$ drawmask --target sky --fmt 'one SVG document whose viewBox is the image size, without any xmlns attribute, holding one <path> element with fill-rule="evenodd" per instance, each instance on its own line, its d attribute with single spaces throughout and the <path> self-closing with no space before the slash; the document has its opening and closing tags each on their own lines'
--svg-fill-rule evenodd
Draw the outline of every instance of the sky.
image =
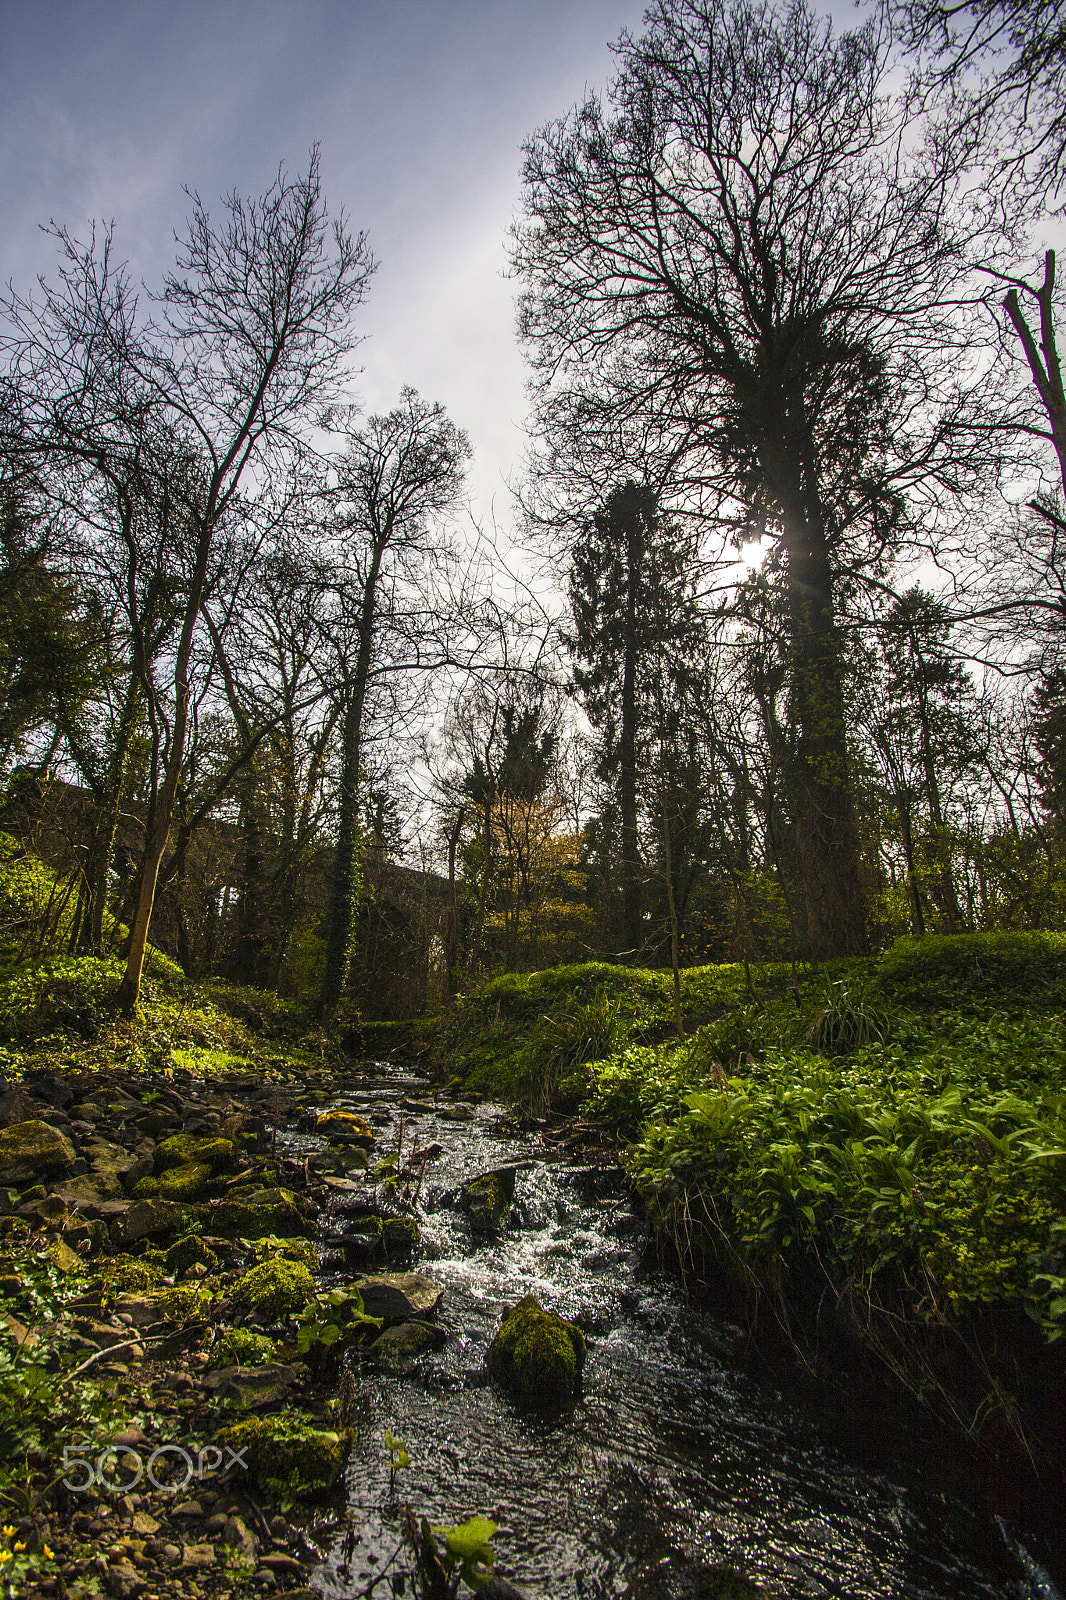
<svg viewBox="0 0 1066 1600">
<path fill-rule="evenodd" d="M 472 504 L 482 522 L 494 516 L 505 535 L 514 516 L 506 481 L 518 471 L 524 446 L 525 370 L 514 335 L 514 284 L 506 278 L 506 232 L 520 201 L 521 141 L 610 75 L 609 42 L 626 26 L 639 30 L 645 0 L 0 0 L 0 276 L 25 294 L 38 273 L 54 273 L 55 245 L 39 228 L 51 218 L 83 237 L 93 220 L 114 221 L 117 250 L 137 277 L 155 285 L 173 258 L 173 235 L 189 210 L 184 184 L 211 205 L 229 190 L 256 195 L 268 187 L 281 161 L 297 171 L 314 141 L 321 145 L 323 191 L 332 212 L 344 209 L 354 230 L 366 229 L 379 266 L 355 325 L 364 336 L 354 393 L 368 412 L 390 409 L 404 383 L 444 405 L 473 441 Z"/>
</svg>

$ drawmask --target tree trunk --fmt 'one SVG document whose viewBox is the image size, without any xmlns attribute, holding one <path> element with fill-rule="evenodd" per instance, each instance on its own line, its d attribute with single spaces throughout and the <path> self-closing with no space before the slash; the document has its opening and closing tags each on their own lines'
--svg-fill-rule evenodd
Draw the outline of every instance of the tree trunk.
<svg viewBox="0 0 1066 1600">
<path fill-rule="evenodd" d="M 861 889 L 859 841 L 850 781 L 839 639 L 834 616 L 831 567 L 813 466 L 804 473 L 782 453 L 768 475 L 783 511 L 786 548 L 792 679 L 792 718 L 798 733 L 790 785 L 795 816 L 795 835 L 806 910 L 806 942 L 814 960 L 867 953 L 869 947 Z"/>
<path fill-rule="evenodd" d="M 641 878 L 638 826 L 636 742 L 637 736 L 637 650 L 636 623 L 637 601 L 636 588 L 643 570 L 643 530 L 637 517 L 627 518 L 626 632 L 624 650 L 619 747 L 619 792 L 621 836 L 623 936 L 626 956 L 638 955 L 643 943 Z"/>
</svg>

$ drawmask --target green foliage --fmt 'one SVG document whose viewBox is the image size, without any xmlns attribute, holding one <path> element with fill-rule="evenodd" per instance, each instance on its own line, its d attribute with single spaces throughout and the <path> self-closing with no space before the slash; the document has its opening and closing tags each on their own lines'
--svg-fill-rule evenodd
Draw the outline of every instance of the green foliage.
<svg viewBox="0 0 1066 1600">
<path fill-rule="evenodd" d="M 382 1328 L 382 1320 L 365 1314 L 362 1297 L 358 1290 L 334 1289 L 314 1296 L 301 1312 L 298 1334 L 298 1352 L 305 1355 L 316 1345 L 328 1349 L 351 1337 L 353 1333 L 361 1337 L 370 1332 L 376 1335 Z"/>
<path fill-rule="evenodd" d="M 1066 934 L 1049 932 L 995 932 L 961 935 L 898 939 L 878 961 L 872 987 L 906 1005 L 938 1007 L 995 1003 L 999 1007 L 1038 1006 L 1051 1009 L 1066 1005 Z"/>
</svg>

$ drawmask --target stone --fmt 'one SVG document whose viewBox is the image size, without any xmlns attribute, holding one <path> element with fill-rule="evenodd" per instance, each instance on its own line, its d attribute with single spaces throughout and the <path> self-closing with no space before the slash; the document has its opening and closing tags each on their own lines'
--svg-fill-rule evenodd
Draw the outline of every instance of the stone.
<svg viewBox="0 0 1066 1600">
<path fill-rule="evenodd" d="M 215 1547 L 211 1543 L 184 1544 L 181 1554 L 181 1570 L 186 1571 L 202 1570 L 215 1567 L 217 1563 Z"/>
<path fill-rule="evenodd" d="M 38 1112 L 36 1104 L 20 1085 L 14 1085 L 0 1096 L 0 1127 L 5 1128 L 38 1118 Z"/>
<path fill-rule="evenodd" d="M 260 1367 L 234 1367 L 221 1369 L 204 1378 L 204 1387 L 215 1393 L 219 1399 L 236 1399 L 244 1409 L 253 1410 L 281 1403 L 298 1379 L 296 1368 L 279 1364 L 270 1364 Z"/>
<path fill-rule="evenodd" d="M 261 1263 L 242 1276 L 233 1287 L 233 1298 L 245 1307 L 261 1322 L 273 1322 L 303 1310 L 315 1294 L 314 1280 L 308 1268 L 301 1263 L 276 1257 Z"/>
<path fill-rule="evenodd" d="M 135 1511 L 132 1520 L 132 1533 L 138 1537 L 149 1538 L 155 1535 L 161 1524 L 144 1511 Z"/>
<path fill-rule="evenodd" d="M 121 1194 L 121 1186 L 117 1180 L 102 1179 L 96 1175 L 77 1175 L 57 1186 L 53 1191 L 67 1206 L 80 1211 L 90 1217 L 102 1214 L 102 1206 L 109 1200 Z"/>
<path fill-rule="evenodd" d="M 77 1158 L 74 1146 L 63 1132 L 38 1119 L 30 1119 L 0 1130 L 0 1183 L 20 1183 L 67 1171 Z"/>
<path fill-rule="evenodd" d="M 225 1522 L 222 1539 L 223 1544 L 230 1553 L 232 1558 L 244 1565 L 253 1565 L 258 1557 L 259 1545 L 258 1539 L 239 1516 L 230 1516 Z"/>
<path fill-rule="evenodd" d="M 575 1395 L 584 1363 L 586 1348 L 583 1334 L 577 1326 L 542 1308 L 533 1296 L 527 1295 L 505 1313 L 488 1352 L 487 1365 L 490 1373 L 510 1389 L 520 1403 L 545 1410 L 556 1410 L 568 1405 Z"/>
<path fill-rule="evenodd" d="M 190 1208 L 170 1200 L 151 1198 L 136 1200 L 113 1224 L 113 1236 L 117 1245 L 124 1246 L 144 1238 L 152 1238 L 175 1232 L 188 1232 L 188 1227 L 183 1225 L 190 1216 Z"/>
<path fill-rule="evenodd" d="M 497 1233 L 507 1225 L 514 1195 L 517 1166 L 511 1165 L 485 1173 L 463 1184 L 460 1190 L 460 1204 L 466 1212 L 475 1231 L 487 1233 Z"/>
<path fill-rule="evenodd" d="M 336 1108 L 318 1116 L 315 1125 L 317 1132 L 337 1142 L 358 1144 L 368 1147 L 375 1143 L 375 1135 L 365 1120 L 352 1112 L 341 1108 Z"/>
<path fill-rule="evenodd" d="M 235 1165 L 236 1150 L 233 1141 L 220 1137 L 196 1137 L 190 1134 L 183 1133 L 170 1136 L 156 1145 L 155 1160 L 157 1170 L 162 1171 L 188 1165 L 207 1165 L 212 1171 L 227 1170 Z"/>
<path fill-rule="evenodd" d="M 443 1291 L 429 1276 L 413 1272 L 360 1277 L 352 1284 L 362 1297 L 364 1312 L 369 1316 L 381 1318 L 386 1327 L 434 1317 L 439 1307 Z"/>
<path fill-rule="evenodd" d="M 420 1357 L 429 1350 L 442 1348 L 447 1339 L 442 1329 L 426 1322 L 412 1321 L 388 1327 L 369 1348 L 369 1354 L 383 1370 L 399 1375 L 406 1374 Z"/>
</svg>

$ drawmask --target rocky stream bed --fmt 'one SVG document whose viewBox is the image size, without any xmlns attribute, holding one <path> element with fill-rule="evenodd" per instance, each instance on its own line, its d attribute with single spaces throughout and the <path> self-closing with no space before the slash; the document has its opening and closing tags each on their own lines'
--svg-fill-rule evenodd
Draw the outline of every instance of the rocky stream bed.
<svg viewBox="0 0 1066 1600">
<path fill-rule="evenodd" d="M 714 1600 L 756 1595 L 1056 1600 L 1039 1538 L 959 1480 L 930 1472 L 920 1442 L 873 1413 L 844 1428 L 768 1380 L 741 1329 L 645 1265 L 643 1229 L 614 1152 L 568 1147 L 553 1130 L 517 1127 L 500 1108 L 442 1096 L 413 1068 L 360 1064 L 271 1083 L 252 1075 L 40 1074 L 0 1094 L 0 1206 L 8 1253 L 0 1258 L 0 1334 L 11 1372 L 39 1370 L 52 1385 L 51 1435 L 24 1445 L 24 1485 L 9 1476 L 4 1533 L 25 1594 L 151 1600 L 283 1593 L 301 1598 L 412 1594 L 403 1509 L 448 1527 L 481 1513 L 497 1525 L 495 1594 L 539 1600 Z M 554 1314 L 557 1358 L 525 1384 L 497 1340 L 504 1313 L 528 1296 Z M 62 1425 L 62 1394 L 91 1381 L 101 1420 Z"/>
</svg>

